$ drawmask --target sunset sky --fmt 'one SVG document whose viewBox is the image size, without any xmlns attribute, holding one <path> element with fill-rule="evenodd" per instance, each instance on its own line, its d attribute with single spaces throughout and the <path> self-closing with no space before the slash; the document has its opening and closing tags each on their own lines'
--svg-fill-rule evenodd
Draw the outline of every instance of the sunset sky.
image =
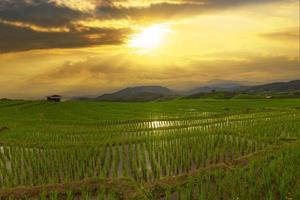
<svg viewBox="0 0 300 200">
<path fill-rule="evenodd" d="M 300 79 L 299 48 L 299 0 L 293 0 L 0 0 L 0 98 L 42 98 L 47 95 L 56 93 L 67 96 L 99 95 L 103 93 L 114 91 L 124 87 L 142 85 L 160 85 L 179 90 L 196 87 L 215 80 L 232 80 L 244 83 L 262 83 Z"/>
</svg>

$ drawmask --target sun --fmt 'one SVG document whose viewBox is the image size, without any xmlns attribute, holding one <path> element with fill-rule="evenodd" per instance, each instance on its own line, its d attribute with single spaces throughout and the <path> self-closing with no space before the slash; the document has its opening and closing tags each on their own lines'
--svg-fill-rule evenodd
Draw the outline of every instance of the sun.
<svg viewBox="0 0 300 200">
<path fill-rule="evenodd" d="M 144 29 L 141 33 L 137 34 L 131 36 L 131 38 L 129 42 L 129 47 L 136 48 L 142 50 L 147 51 L 158 48 L 164 41 L 166 35 L 171 31 L 168 24 L 159 24 L 157 25 L 153 25 L 149 27 Z"/>
</svg>

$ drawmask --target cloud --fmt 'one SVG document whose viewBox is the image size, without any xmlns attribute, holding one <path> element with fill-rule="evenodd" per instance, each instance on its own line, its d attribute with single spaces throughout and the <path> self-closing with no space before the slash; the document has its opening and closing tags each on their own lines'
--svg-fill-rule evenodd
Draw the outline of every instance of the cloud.
<svg viewBox="0 0 300 200">
<path fill-rule="evenodd" d="M 35 31 L 29 28 L 21 27 L 14 26 L 0 23 L 0 53 L 23 51 L 35 49 L 65 48 L 73 48 L 93 46 L 98 45 L 119 44 L 123 43 L 126 37 L 130 33 L 130 29 L 112 29 L 90 28 L 85 28 L 82 30 L 73 29 L 67 32 L 43 32 Z"/>
<path fill-rule="evenodd" d="M 300 72 L 299 63 L 299 58 L 290 58 L 283 56 L 249 56 L 239 60 L 232 59 L 192 60 L 184 66 L 180 65 L 173 61 L 161 63 L 153 69 L 152 63 L 145 62 L 147 63 L 138 64 L 126 54 L 119 54 L 108 58 L 96 57 L 89 58 L 84 61 L 74 63 L 70 62 L 67 62 L 60 67 L 38 76 L 38 80 L 50 81 L 55 80 L 63 80 L 67 78 L 80 78 L 96 80 L 98 76 L 105 76 L 112 80 L 128 80 L 128 76 L 132 80 L 136 81 L 146 78 L 152 80 L 165 80 L 181 78 L 186 79 L 194 76 L 199 77 L 203 74 L 222 76 L 230 76 L 234 77 L 238 74 L 257 73 L 279 73 L 283 73 L 296 72 L 297 76 Z M 147 61 L 148 57 L 146 56 L 141 56 L 141 58 Z M 83 73 L 87 76 L 82 76 Z"/>
<path fill-rule="evenodd" d="M 164 63 L 154 69 L 151 65 L 135 63 L 124 55 L 120 54 L 106 59 L 99 57 L 89 58 L 84 61 L 74 63 L 68 62 L 60 67 L 38 75 L 28 81 L 25 85 L 26 88 L 43 88 L 43 91 L 58 91 L 62 94 L 67 95 L 76 95 L 99 94 L 116 90 L 127 86 L 148 85 L 160 85 L 170 87 L 174 89 L 183 89 L 196 87 L 212 79 L 240 81 L 255 82 L 268 82 L 280 80 L 287 80 L 300 78 L 299 59 L 295 58 L 291 59 L 286 57 L 276 56 L 256 56 L 248 57 L 243 60 L 195 60 L 183 66 L 172 62 L 168 63 Z"/>
<path fill-rule="evenodd" d="M 295 28 L 290 28 L 283 31 L 277 31 L 275 32 L 263 33 L 259 35 L 261 36 L 268 39 L 283 41 L 287 41 L 298 42 L 299 44 L 300 36 L 300 28 L 298 27 L 293 27 Z"/>
<path fill-rule="evenodd" d="M 143 4 L 137 0 L 130 1 L 122 0 L 89 0 L 85 1 L 69 0 L 0 0 L 0 36 L 1 40 L 0 47 L 0 53 L 38 49 L 65 48 L 86 47 L 95 45 L 112 44 L 121 44 L 126 36 L 131 32 L 131 21 L 135 25 L 139 23 L 147 23 L 162 22 L 179 18 L 183 18 L 209 12 L 213 12 L 245 4 L 258 4 L 281 1 L 294 1 L 292 0 L 206 0 L 201 1 L 197 0 L 155 0 L 143 1 Z M 113 21 L 111 28 L 104 28 L 108 20 L 118 20 L 126 27 L 121 29 L 112 27 L 117 22 Z M 84 22 L 97 20 L 95 24 L 91 23 L 85 24 Z M 128 19 L 128 24 L 121 22 Z M 102 29 L 100 24 L 103 23 Z M 80 9 L 81 5 L 84 9 Z M 88 13 L 85 9 L 89 9 Z"/>
<path fill-rule="evenodd" d="M 130 18 L 136 20 L 154 19 L 159 19 L 178 16 L 177 17 L 196 15 L 214 10 L 221 10 L 232 7 L 247 4 L 260 4 L 272 2 L 283 2 L 296 1 L 294 0 L 202 0 L 156 0 L 142 1 L 110 0 L 88 0 L 84 1 L 72 0 L 2 0 L 0 3 L 0 19 L 10 21 L 22 22 L 47 27 L 51 27 L 66 26 L 79 20 L 94 18 L 98 19 L 119 19 Z"/>
<path fill-rule="evenodd" d="M 25 0 L 2 0 L 0 3 L 0 19 L 4 20 L 11 21 L 23 22 L 37 25 L 45 27 L 52 27 L 65 26 L 69 24 L 73 21 L 84 17 L 84 13 L 70 8 L 69 7 L 59 6 L 53 2 L 46 0 L 29 0 L 31 1 Z"/>
<path fill-rule="evenodd" d="M 163 19 L 177 18 L 190 16 L 197 15 L 209 12 L 222 10 L 233 7 L 242 5 L 255 4 L 260 4 L 274 2 L 288 2 L 294 0 L 205 0 L 201 1 L 197 0 L 176 0 L 162 1 L 151 3 L 151 0 L 147 5 L 145 2 L 143 6 L 125 6 L 126 2 L 120 5 L 115 3 L 120 1 L 108 0 L 101 3 L 97 6 L 96 12 L 96 16 L 103 19 L 130 18 L 131 20 L 144 21 Z"/>
</svg>

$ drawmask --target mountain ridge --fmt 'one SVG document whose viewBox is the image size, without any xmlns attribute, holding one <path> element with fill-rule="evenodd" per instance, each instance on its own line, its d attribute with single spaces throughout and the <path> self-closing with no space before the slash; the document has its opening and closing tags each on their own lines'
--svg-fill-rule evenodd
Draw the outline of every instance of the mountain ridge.
<svg viewBox="0 0 300 200">
<path fill-rule="evenodd" d="M 179 92 L 162 86 L 156 85 L 143 86 L 129 87 L 119 90 L 115 92 L 105 94 L 92 98 L 87 98 L 83 97 L 79 98 L 76 98 L 76 100 L 92 100 L 101 101 L 124 102 L 137 102 L 158 101 L 167 100 L 176 98 L 180 97 L 195 98 L 200 98 L 218 95 L 208 95 L 217 92 L 222 92 L 224 93 L 220 98 L 223 96 L 227 97 L 231 97 L 238 94 L 252 94 L 276 92 L 287 92 L 291 90 L 296 91 L 300 91 L 300 80 L 296 80 L 285 82 L 275 82 L 250 86 L 240 84 L 239 82 L 231 81 L 219 81 L 217 82 L 211 82 L 211 85 L 207 85 L 196 88 L 189 90 Z"/>
<path fill-rule="evenodd" d="M 113 93 L 106 94 L 96 97 L 96 100 L 103 101 L 152 101 L 164 98 L 169 98 L 177 93 L 168 88 L 161 86 L 151 85 L 153 86 L 146 86 L 128 87 Z"/>
</svg>

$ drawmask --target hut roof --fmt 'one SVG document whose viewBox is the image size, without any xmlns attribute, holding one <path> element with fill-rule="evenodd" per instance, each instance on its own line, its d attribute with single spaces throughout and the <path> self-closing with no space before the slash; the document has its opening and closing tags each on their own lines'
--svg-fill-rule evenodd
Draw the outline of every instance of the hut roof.
<svg viewBox="0 0 300 200">
<path fill-rule="evenodd" d="M 59 95 L 50 95 L 52 96 L 47 96 L 47 99 L 49 100 L 53 99 L 51 100 L 60 100 L 62 97 Z"/>
</svg>

